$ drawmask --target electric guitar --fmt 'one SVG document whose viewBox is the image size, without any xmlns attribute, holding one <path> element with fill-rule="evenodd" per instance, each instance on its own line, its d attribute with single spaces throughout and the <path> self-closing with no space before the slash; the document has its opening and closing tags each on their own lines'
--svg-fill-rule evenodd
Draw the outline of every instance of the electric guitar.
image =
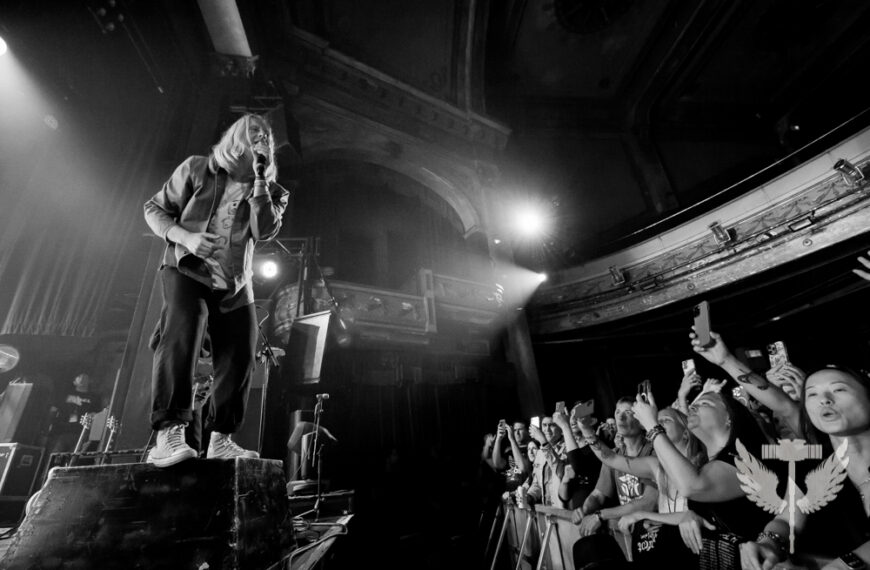
<svg viewBox="0 0 870 570">
<path fill-rule="evenodd" d="M 108 431 L 108 436 L 103 450 L 103 454 L 100 460 L 101 465 L 106 462 L 108 453 L 112 451 L 115 435 L 120 428 L 120 424 L 113 416 L 109 416 L 106 421 L 106 428 Z"/>
<path fill-rule="evenodd" d="M 70 461 L 69 465 L 73 466 L 76 457 L 81 453 L 93 422 L 93 415 L 90 413 L 86 413 L 81 416 L 80 421 L 82 428 Z"/>
</svg>

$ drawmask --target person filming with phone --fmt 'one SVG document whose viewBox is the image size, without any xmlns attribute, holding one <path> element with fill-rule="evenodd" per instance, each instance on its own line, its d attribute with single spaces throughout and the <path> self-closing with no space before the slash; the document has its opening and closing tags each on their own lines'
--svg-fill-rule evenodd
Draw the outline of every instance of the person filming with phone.
<svg viewBox="0 0 870 570">
<path fill-rule="evenodd" d="M 564 453 L 565 444 L 562 431 L 549 415 L 540 419 L 540 429 L 532 423 L 531 436 L 540 445 L 536 460 L 532 467 L 533 479 L 527 493 L 528 501 L 533 504 L 562 507 L 559 497 L 559 489 L 564 471 L 565 462 Z"/>
<path fill-rule="evenodd" d="M 611 532 L 618 532 L 617 523 L 621 517 L 637 511 L 655 511 L 658 494 L 653 481 L 641 479 L 632 474 L 602 464 L 595 488 L 580 509 L 575 509 L 571 520 L 578 525 L 581 538 L 573 546 L 575 563 L 579 567 L 592 562 L 617 564 L 624 563 L 624 557 Z M 643 428 L 632 412 L 633 398 L 624 396 L 618 400 L 614 415 L 618 436 L 621 436 L 622 444 L 615 452 L 628 458 L 645 457 L 652 453 L 652 445 L 645 440 Z M 597 436 L 587 437 L 587 444 L 593 448 L 600 444 Z M 585 420 L 587 425 L 592 422 Z"/>
</svg>

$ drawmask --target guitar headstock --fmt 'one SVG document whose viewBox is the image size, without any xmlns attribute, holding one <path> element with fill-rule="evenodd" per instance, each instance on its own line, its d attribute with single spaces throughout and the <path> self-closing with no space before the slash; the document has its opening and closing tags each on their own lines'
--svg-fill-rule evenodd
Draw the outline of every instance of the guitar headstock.
<svg viewBox="0 0 870 570">
<path fill-rule="evenodd" d="M 86 413 L 81 416 L 80 421 L 81 425 L 85 427 L 86 428 L 90 428 L 92 425 L 93 419 L 93 415 L 90 413 Z"/>
<path fill-rule="evenodd" d="M 113 416 L 108 416 L 106 423 L 106 429 L 110 431 L 110 432 L 114 432 L 119 429 L 119 423 L 117 419 Z"/>
</svg>

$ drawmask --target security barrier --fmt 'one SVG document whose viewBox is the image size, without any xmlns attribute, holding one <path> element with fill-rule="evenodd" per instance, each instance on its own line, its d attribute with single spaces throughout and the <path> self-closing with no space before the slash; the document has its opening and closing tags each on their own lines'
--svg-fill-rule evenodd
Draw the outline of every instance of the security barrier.
<svg viewBox="0 0 870 570">
<path fill-rule="evenodd" d="M 491 570 L 509 567 L 518 570 L 573 570 L 575 566 L 573 558 L 573 547 L 576 541 L 580 539 L 579 526 L 572 522 L 572 511 L 564 509 L 539 505 L 533 507 L 521 506 L 505 501 L 498 509 L 505 515 L 500 519 L 497 513 L 493 523 L 492 539 L 495 529 L 499 523 L 501 528 L 491 562 Z M 630 538 L 616 530 L 611 532 L 628 560 L 631 555 Z"/>
</svg>

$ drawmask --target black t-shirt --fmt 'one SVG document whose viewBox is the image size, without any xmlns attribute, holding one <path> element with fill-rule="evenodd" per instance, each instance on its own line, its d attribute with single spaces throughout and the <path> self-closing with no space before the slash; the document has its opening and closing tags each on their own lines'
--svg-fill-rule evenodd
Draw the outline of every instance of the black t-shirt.
<svg viewBox="0 0 870 570">
<path fill-rule="evenodd" d="M 862 499 L 858 490 L 847 476 L 842 488 L 832 501 L 817 511 L 808 515 L 804 528 L 796 540 L 796 550 L 803 552 L 835 558 L 854 549 L 870 539 L 870 522 L 864 510 Z M 826 444 L 824 458 L 820 460 L 806 460 L 797 462 L 795 468 L 796 482 L 802 491 L 806 492 L 806 474 L 818 467 L 828 458 L 832 451 Z M 780 496 L 785 496 L 786 486 L 781 483 L 787 476 L 787 468 L 781 460 L 776 470 L 780 479 Z M 772 461 L 766 461 L 767 466 Z"/>
<path fill-rule="evenodd" d="M 55 425 L 55 429 L 59 431 L 79 431 L 82 427 L 80 420 L 85 413 L 93 413 L 99 411 L 100 409 L 98 396 L 90 392 L 80 392 L 72 390 L 64 398 L 58 405 L 58 411 Z"/>
</svg>

